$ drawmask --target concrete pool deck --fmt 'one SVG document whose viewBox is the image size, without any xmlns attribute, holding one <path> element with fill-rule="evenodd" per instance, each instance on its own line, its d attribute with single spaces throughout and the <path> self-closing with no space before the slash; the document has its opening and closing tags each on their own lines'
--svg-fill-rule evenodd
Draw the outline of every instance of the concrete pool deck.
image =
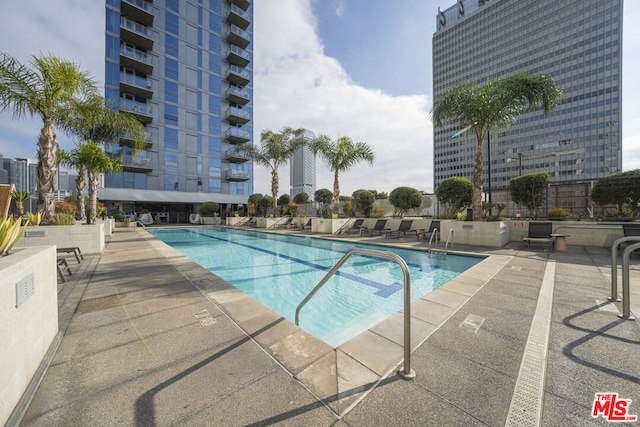
<svg viewBox="0 0 640 427">
<path fill-rule="evenodd" d="M 620 399 L 631 399 L 628 415 L 640 415 L 640 324 L 617 317 L 621 305 L 604 302 L 609 294 L 610 256 L 608 249 L 572 247 L 566 252 L 548 252 L 534 246 L 521 251 L 518 244 L 497 250 L 464 247 L 455 249 L 492 256 L 472 270 L 412 305 L 412 367 L 417 378 L 406 382 L 393 371 L 402 367 L 402 316 L 395 316 L 334 350 L 220 280 L 142 230 L 116 229 L 103 254 L 86 258 L 72 279 L 60 285 L 60 328 L 65 334 L 23 417 L 21 425 L 262 425 L 364 426 L 383 425 L 525 425 L 540 407 L 541 425 L 607 425 L 605 419 L 590 417 L 596 392 L 616 392 Z M 539 396 L 519 392 L 526 360 L 537 352 L 544 354 Z M 546 300 L 549 305 L 547 340 L 537 349 L 530 338 Z M 631 268 L 632 311 L 640 315 L 640 269 L 635 259 Z M 409 237 L 391 242 L 404 247 L 427 247 Z M 385 238 L 350 238 L 378 244 L 390 242 Z M 540 379 L 527 379 L 525 386 Z"/>
</svg>

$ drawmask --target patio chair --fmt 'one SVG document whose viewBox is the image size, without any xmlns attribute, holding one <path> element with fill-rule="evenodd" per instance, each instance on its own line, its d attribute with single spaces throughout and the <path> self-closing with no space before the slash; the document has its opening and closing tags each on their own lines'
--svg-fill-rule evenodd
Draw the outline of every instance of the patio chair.
<svg viewBox="0 0 640 427">
<path fill-rule="evenodd" d="M 389 229 L 385 228 L 387 221 L 386 219 L 378 219 L 374 227 L 370 229 L 366 228 L 363 231 L 362 235 L 368 234 L 369 237 L 371 237 L 378 232 L 381 237 L 383 233 L 383 232 L 387 232 L 388 230 Z"/>
<path fill-rule="evenodd" d="M 640 242 L 640 224 L 629 223 L 631 224 L 622 224 L 623 229 L 624 237 L 638 237 L 638 242 Z M 635 241 L 625 242 L 619 245 L 621 250 L 627 246 L 631 244 L 638 243 Z M 640 254 L 640 249 L 632 251 L 634 252 L 631 255 L 635 257 L 636 255 Z"/>
<path fill-rule="evenodd" d="M 150 225 L 154 223 L 153 216 L 149 213 L 144 213 L 140 216 L 140 220 L 143 225 Z"/>
<path fill-rule="evenodd" d="M 192 224 L 200 224 L 200 214 L 196 213 L 191 213 L 189 217 L 189 222 Z"/>
<path fill-rule="evenodd" d="M 312 218 L 309 218 L 307 222 L 305 223 L 301 222 L 297 222 L 293 223 L 291 228 L 294 229 L 298 229 L 303 230 L 306 228 L 311 227 L 312 222 Z"/>
<path fill-rule="evenodd" d="M 290 228 L 294 217 L 289 216 L 286 221 L 274 224 L 276 229 L 281 229 Z"/>
<path fill-rule="evenodd" d="M 430 240 L 432 235 L 434 231 L 436 232 L 435 239 L 436 243 L 440 241 L 440 221 L 432 220 L 430 224 L 429 229 L 426 231 L 423 230 L 421 235 L 419 230 L 416 230 L 416 234 L 417 240 L 423 239 Z"/>
<path fill-rule="evenodd" d="M 402 220 L 397 230 L 391 230 L 387 232 L 386 237 L 389 238 L 393 237 L 398 238 L 400 238 L 400 233 L 404 237 L 405 237 L 407 232 L 411 232 L 416 231 L 412 229 L 413 221 L 414 220 Z"/>
<path fill-rule="evenodd" d="M 352 232 L 357 233 L 359 233 L 361 228 L 364 221 L 364 219 L 356 219 L 352 225 L 351 226 L 351 227 L 346 229 L 347 234 L 351 234 Z"/>
<path fill-rule="evenodd" d="M 253 217 L 251 217 L 247 222 L 243 223 L 244 226 L 251 227 L 257 227 L 257 219 Z"/>
<path fill-rule="evenodd" d="M 554 240 L 552 236 L 552 222 L 530 222 L 529 224 L 528 233 L 527 237 L 523 238 L 523 244 L 526 243 L 530 245 L 531 243 L 542 244 L 549 244 L 551 249 L 553 245 Z"/>
</svg>

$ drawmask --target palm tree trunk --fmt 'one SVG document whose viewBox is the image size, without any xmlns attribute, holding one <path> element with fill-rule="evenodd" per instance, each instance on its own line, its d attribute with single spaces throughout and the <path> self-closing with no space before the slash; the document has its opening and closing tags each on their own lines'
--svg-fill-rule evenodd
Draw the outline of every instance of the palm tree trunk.
<svg viewBox="0 0 640 427">
<path fill-rule="evenodd" d="M 89 213 L 87 217 L 87 224 L 91 224 L 93 219 L 97 217 L 97 198 L 99 179 L 99 174 L 90 172 L 87 172 L 88 178 L 89 188 L 89 192 L 88 190 L 90 200 Z"/>
<path fill-rule="evenodd" d="M 78 176 L 76 180 L 76 188 L 78 197 L 77 201 L 77 205 L 76 220 L 80 221 L 84 221 L 86 218 L 85 206 L 84 191 L 86 185 L 86 181 L 83 168 L 79 168 L 77 172 L 78 172 Z"/>
<path fill-rule="evenodd" d="M 279 189 L 279 182 L 278 169 L 275 165 L 272 169 L 272 184 L 271 188 L 272 192 L 273 204 L 274 216 L 276 215 L 277 211 L 277 196 Z"/>
<path fill-rule="evenodd" d="M 55 214 L 54 193 L 54 185 L 57 168 L 57 155 L 58 145 L 53 127 L 52 120 L 49 116 L 43 119 L 44 124 L 41 130 L 38 140 L 38 166 L 37 170 L 38 178 L 38 187 L 37 208 L 39 212 L 44 212 L 46 221 L 51 223 Z"/>
<path fill-rule="evenodd" d="M 476 134 L 478 139 L 478 144 L 475 159 L 473 173 L 473 186 L 472 199 L 473 221 L 482 221 L 483 218 L 482 201 L 483 165 L 483 152 L 482 148 L 483 140 L 483 132 L 479 130 Z"/>
<path fill-rule="evenodd" d="M 340 198 L 339 187 L 339 173 L 337 169 L 334 172 L 334 177 L 333 196 L 333 200 L 334 204 L 333 209 L 333 214 L 338 215 L 339 213 L 339 202 Z"/>
</svg>

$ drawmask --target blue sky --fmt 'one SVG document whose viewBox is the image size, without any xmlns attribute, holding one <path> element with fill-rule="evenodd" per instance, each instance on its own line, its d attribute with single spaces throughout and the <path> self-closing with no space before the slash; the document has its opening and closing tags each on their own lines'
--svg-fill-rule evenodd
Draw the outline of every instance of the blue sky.
<svg viewBox="0 0 640 427">
<path fill-rule="evenodd" d="M 454 4 L 455 0 L 254 0 L 254 140 L 265 129 L 278 130 L 285 126 L 302 127 L 334 138 L 345 135 L 373 146 L 376 157 L 373 167 L 362 163 L 340 176 L 341 194 L 349 194 L 360 188 L 389 192 L 399 186 L 407 185 L 425 191 L 433 191 L 432 126 L 429 117 L 431 106 L 431 42 L 438 6 L 444 9 Z M 76 62 L 93 75 L 101 88 L 104 84 L 104 2 L 100 0 L 48 0 L 44 8 L 42 0 L 0 1 L 0 49 L 24 62 L 39 52 L 51 53 Z M 623 79 L 623 170 L 640 168 L 640 81 L 634 78 L 634 71 L 640 68 L 640 32 L 633 32 L 632 24 L 640 20 L 640 1 L 627 0 L 625 4 Z M 10 115 L 2 114 L 0 118 L 0 153 L 7 157 L 36 157 L 36 140 L 41 124 L 36 120 L 13 121 Z M 256 165 L 254 192 L 270 193 L 270 175 L 268 170 Z M 318 160 L 317 188 L 332 188 L 334 178 L 322 161 Z M 280 171 L 280 194 L 289 192 L 289 169 L 285 166 Z M 68 149 L 73 142 L 59 134 L 61 146 Z"/>
</svg>

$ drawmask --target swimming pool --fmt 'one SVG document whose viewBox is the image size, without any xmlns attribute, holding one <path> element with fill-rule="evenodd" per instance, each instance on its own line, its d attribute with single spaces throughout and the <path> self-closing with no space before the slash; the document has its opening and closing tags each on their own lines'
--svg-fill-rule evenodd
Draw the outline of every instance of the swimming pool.
<svg viewBox="0 0 640 427">
<path fill-rule="evenodd" d="M 436 256 L 420 251 L 342 242 L 330 240 L 226 228 L 193 228 L 148 230 L 151 234 L 293 323 L 296 307 L 346 252 L 356 247 L 375 249 L 396 253 L 407 262 L 411 276 L 412 301 L 419 299 L 479 262 L 482 258 L 453 255 Z M 360 255 L 353 255 L 342 267 L 306 305 L 300 312 L 300 327 L 334 347 L 359 334 L 403 308 L 403 271 L 394 261 Z"/>
</svg>

